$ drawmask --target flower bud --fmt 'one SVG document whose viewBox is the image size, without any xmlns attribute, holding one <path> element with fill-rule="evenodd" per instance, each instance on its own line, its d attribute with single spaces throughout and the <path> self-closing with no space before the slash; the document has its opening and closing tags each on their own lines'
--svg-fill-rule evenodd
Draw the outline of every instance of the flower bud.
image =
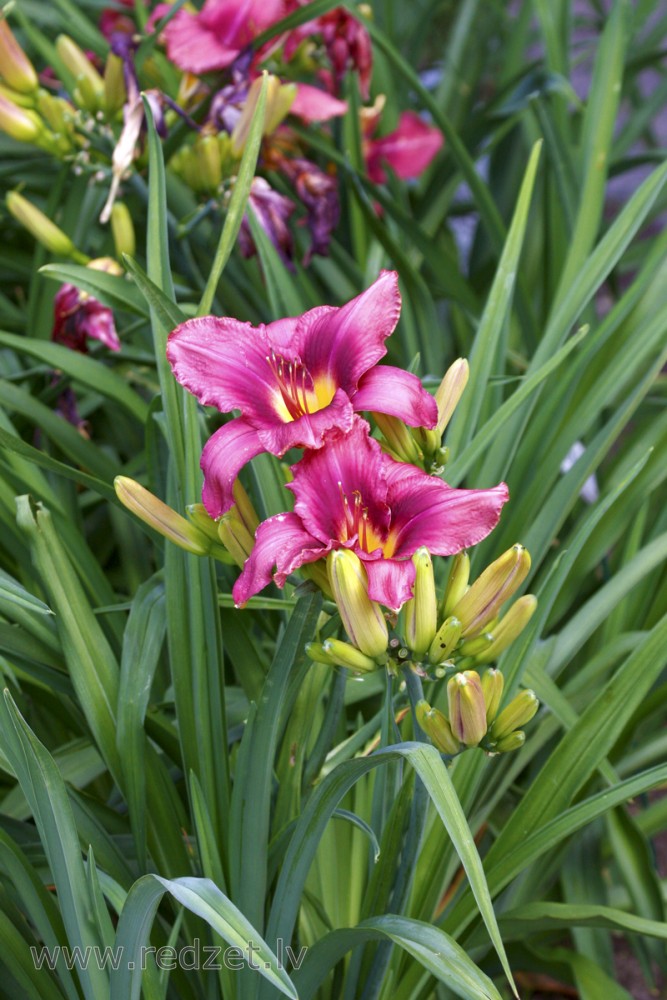
<svg viewBox="0 0 667 1000">
<path fill-rule="evenodd" d="M 346 632 L 352 643 L 368 657 L 377 657 L 386 652 L 388 641 L 388 626 L 380 605 L 370 599 L 368 595 L 368 582 L 366 572 L 359 558 L 348 549 L 339 549 L 331 552 L 327 559 L 327 568 L 333 594 Z"/>
<path fill-rule="evenodd" d="M 104 107 L 107 117 L 111 118 L 122 108 L 126 101 L 127 95 L 124 78 L 123 60 L 110 51 L 105 64 L 103 81 L 104 87 Z"/>
<path fill-rule="evenodd" d="M 528 552 L 522 545 L 516 544 L 486 568 L 455 606 L 453 612 L 463 622 L 463 637 L 474 637 L 484 630 L 492 619 L 496 617 L 501 607 L 515 592 L 528 574 L 531 562 Z"/>
<path fill-rule="evenodd" d="M 198 555 L 207 555 L 210 549 L 209 541 L 201 531 L 137 482 L 127 477 L 117 476 L 114 481 L 115 491 L 122 504 L 144 522 L 170 541 L 189 552 Z"/>
<path fill-rule="evenodd" d="M 420 726 L 433 743 L 441 752 L 452 755 L 457 754 L 461 748 L 459 742 L 455 738 L 448 720 L 443 713 L 431 707 L 425 700 L 420 700 L 416 707 L 416 716 Z"/>
<path fill-rule="evenodd" d="M 470 747 L 477 746 L 487 732 L 486 711 L 483 693 L 479 676 L 475 671 L 465 671 L 456 674 L 449 680 L 447 688 L 450 723 L 453 734 L 456 738 Z"/>
<path fill-rule="evenodd" d="M 528 688 L 519 693 L 497 717 L 491 727 L 490 735 L 493 740 L 499 741 L 523 726 L 533 718 L 539 707 L 539 702 L 534 692 Z"/>
<path fill-rule="evenodd" d="M 327 639 L 322 645 L 323 652 L 331 657 L 331 662 L 344 667 L 358 673 L 364 673 L 375 671 L 378 667 L 378 663 L 355 646 L 337 639 Z"/>
<path fill-rule="evenodd" d="M 76 79 L 77 87 L 73 96 L 77 104 L 89 111 L 94 112 L 100 108 L 104 100 L 105 87 L 104 81 L 82 49 L 69 36 L 62 34 L 56 40 L 56 49 L 59 56 L 65 65 Z"/>
<path fill-rule="evenodd" d="M 459 646 L 458 653 L 462 656 L 469 657 L 479 655 L 483 655 L 484 651 L 489 647 L 493 639 L 493 635 L 489 632 L 485 632 L 474 638 L 466 640 Z"/>
<path fill-rule="evenodd" d="M 325 664 L 330 666 L 335 664 L 335 662 L 331 655 L 325 651 L 322 644 L 317 642 L 310 642 L 305 645 L 306 654 L 313 662 Z"/>
<path fill-rule="evenodd" d="M 450 366 L 435 393 L 435 397 L 438 408 L 438 422 L 435 429 L 436 433 L 440 438 L 446 428 L 467 384 L 469 375 L 469 367 L 466 359 L 459 358 Z"/>
<path fill-rule="evenodd" d="M 197 159 L 201 188 L 210 193 L 217 192 L 222 182 L 222 162 L 221 149 L 216 135 L 204 135 L 199 139 L 194 148 Z"/>
<path fill-rule="evenodd" d="M 240 568 L 244 566 L 254 547 L 254 535 L 250 532 L 240 516 L 235 506 L 225 513 L 218 522 L 218 538 Z"/>
<path fill-rule="evenodd" d="M 525 595 L 516 601 L 496 626 L 491 628 L 492 642 L 475 657 L 479 664 L 495 661 L 520 634 L 528 623 L 537 607 L 537 598 L 533 595 Z"/>
<path fill-rule="evenodd" d="M 488 669 L 481 678 L 481 683 L 486 709 L 486 720 L 488 726 L 493 721 L 498 711 L 502 697 L 504 686 L 504 679 L 503 675 L 499 670 L 493 669 Z"/>
<path fill-rule="evenodd" d="M 420 656 L 429 650 L 435 636 L 437 625 L 437 601 L 432 561 L 429 551 L 424 547 L 420 547 L 411 558 L 415 568 L 414 597 L 404 605 L 406 642 L 409 648 Z"/>
<path fill-rule="evenodd" d="M 330 581 L 326 569 L 326 565 L 321 559 L 310 563 L 303 564 L 300 568 L 301 575 L 307 579 L 312 581 L 322 592 L 329 599 L 333 600 Z"/>
<path fill-rule="evenodd" d="M 466 552 L 462 551 L 455 556 L 452 563 L 442 602 L 442 616 L 446 618 L 452 615 L 454 608 L 465 594 L 467 590 L 470 571 L 470 559 Z"/>
<path fill-rule="evenodd" d="M 462 624 L 457 618 L 451 616 L 445 620 L 437 632 L 428 652 L 428 659 L 433 664 L 439 664 L 446 660 L 457 646 L 462 630 Z"/>
<path fill-rule="evenodd" d="M 120 201 L 115 201 L 111 210 L 110 222 L 115 251 L 117 256 L 122 258 L 123 254 L 134 256 L 136 249 L 135 233 L 131 215 L 125 203 Z"/>
<path fill-rule="evenodd" d="M 247 529 L 253 536 L 260 522 L 252 502 L 238 477 L 234 482 L 233 487 L 233 495 L 238 516 L 240 517 Z"/>
<path fill-rule="evenodd" d="M 525 744 L 526 738 L 525 733 L 519 729 L 502 738 L 494 747 L 492 752 L 497 753 L 506 753 L 520 749 Z"/>
<path fill-rule="evenodd" d="M 421 464 L 422 455 L 410 428 L 397 417 L 373 412 L 373 419 L 381 432 L 393 456 L 399 461 L 417 465 Z"/>
<path fill-rule="evenodd" d="M 275 130 L 288 113 L 290 108 L 296 97 L 296 86 L 292 84 L 281 84 L 279 78 L 271 74 L 266 74 L 268 77 L 264 118 L 263 135 L 269 134 Z M 246 144 L 257 106 L 263 82 L 263 77 L 258 77 L 253 82 L 248 93 L 248 97 L 232 133 L 232 153 L 237 157 L 241 155 Z"/>
<path fill-rule="evenodd" d="M 16 39 L 5 18 L 0 15 L 0 75 L 10 87 L 19 92 L 28 94 L 34 92 L 38 86 L 38 78 L 33 66 Z"/>
<path fill-rule="evenodd" d="M 28 109 L 20 107 L 0 92 L 0 129 L 12 138 L 20 142 L 37 144 L 45 133 L 44 125 L 34 112 Z"/>
<path fill-rule="evenodd" d="M 11 214 L 44 246 L 53 254 L 70 257 L 79 263 L 88 263 L 88 258 L 78 251 L 68 236 L 64 233 L 34 205 L 17 192 L 9 192 L 6 197 L 7 206 Z"/>
<path fill-rule="evenodd" d="M 218 524 L 208 513 L 202 503 L 194 503 L 186 506 L 186 512 L 189 520 L 204 534 L 210 539 L 215 542 L 219 542 Z"/>
</svg>

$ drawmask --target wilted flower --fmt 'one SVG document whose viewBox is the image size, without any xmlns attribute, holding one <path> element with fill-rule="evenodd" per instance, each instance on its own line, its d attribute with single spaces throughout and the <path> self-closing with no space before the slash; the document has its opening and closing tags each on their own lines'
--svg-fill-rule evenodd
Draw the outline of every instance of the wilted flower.
<svg viewBox="0 0 667 1000">
<path fill-rule="evenodd" d="M 281 165 L 284 172 L 293 183 L 297 196 L 307 210 L 307 222 L 311 235 L 311 245 L 304 259 L 306 267 L 314 254 L 327 255 L 333 231 L 338 224 L 340 212 L 337 183 L 335 177 L 322 171 L 316 164 L 304 158 L 296 158 L 292 160 L 283 160 Z"/>
<path fill-rule="evenodd" d="M 396 326 L 401 308 L 396 273 L 385 271 L 369 289 L 342 307 L 320 306 L 298 317 L 282 319 L 257 328 L 230 318 L 203 317 L 183 322 L 169 337 L 167 354 L 176 378 L 205 405 L 212 405 L 224 412 L 239 408 L 242 415 L 222 426 L 206 444 L 201 460 L 205 478 L 203 501 L 211 516 L 217 518 L 233 504 L 232 486 L 241 468 L 264 450 L 280 457 L 292 447 L 321 448 L 328 432 L 337 429 L 347 432 L 352 426 L 354 411 L 368 410 L 395 413 L 416 426 L 435 425 L 438 406 L 416 376 L 390 366 L 376 366 L 386 352 L 385 342 Z"/>
<path fill-rule="evenodd" d="M 54 324 L 52 332 L 52 340 L 80 353 L 87 353 L 88 349 L 87 338 L 99 340 L 110 350 L 117 351 L 122 347 L 116 331 L 113 312 L 91 295 L 68 283 L 61 286 L 54 299 Z M 95 269 L 120 272 L 118 266 L 112 261 L 101 259 L 90 263 Z"/>
<path fill-rule="evenodd" d="M 350 431 L 332 436 L 321 450 L 308 452 L 292 469 L 294 479 L 288 486 L 295 496 L 294 512 L 276 515 L 259 525 L 253 550 L 234 588 L 234 600 L 241 605 L 273 579 L 281 587 L 289 574 L 302 565 L 325 557 L 332 549 L 350 548 L 363 563 L 368 579 L 369 598 L 394 610 L 413 597 L 415 565 L 411 557 L 423 545 L 431 554 L 447 555 L 480 541 L 494 528 L 509 494 L 504 482 L 490 490 L 459 490 L 409 465 L 393 461 L 370 436 L 367 423 L 355 415 Z"/>
<path fill-rule="evenodd" d="M 269 237 L 287 267 L 292 269 L 293 247 L 293 239 L 288 224 L 289 218 L 296 208 L 290 199 L 273 190 L 266 180 L 256 176 L 252 182 L 248 200 L 257 220 Z M 243 219 L 238 239 L 239 247 L 244 257 L 250 257 L 257 252 L 246 213 Z"/>
</svg>

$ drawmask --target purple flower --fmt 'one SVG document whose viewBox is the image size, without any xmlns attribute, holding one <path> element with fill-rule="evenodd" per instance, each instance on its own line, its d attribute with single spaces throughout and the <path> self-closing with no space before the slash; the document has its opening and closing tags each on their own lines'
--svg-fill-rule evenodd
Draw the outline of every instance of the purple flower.
<svg viewBox="0 0 667 1000">
<path fill-rule="evenodd" d="M 293 244 L 292 235 L 287 222 L 296 208 L 290 199 L 273 190 L 266 180 L 256 176 L 252 182 L 248 200 L 258 221 L 269 237 L 286 266 L 293 271 Z M 243 219 L 239 233 L 238 240 L 241 252 L 244 257 L 251 257 L 257 252 L 246 213 Z"/>
<path fill-rule="evenodd" d="M 413 426 L 434 427 L 437 421 L 437 405 L 416 376 L 393 367 L 376 365 L 386 352 L 385 341 L 397 325 L 400 309 L 397 273 L 384 271 L 370 288 L 340 308 L 324 306 L 256 328 L 231 318 L 205 317 L 186 321 L 171 333 L 166 352 L 176 378 L 205 405 L 212 405 L 224 412 L 239 408 L 241 415 L 222 426 L 206 443 L 201 462 L 205 477 L 203 501 L 209 514 L 217 519 L 233 505 L 232 486 L 242 466 L 264 450 L 281 457 L 292 447 L 320 449 L 331 430 L 350 431 L 355 411 L 368 410 L 394 415 Z"/>
<path fill-rule="evenodd" d="M 282 170 L 294 184 L 295 192 L 307 211 L 307 222 L 311 235 L 311 245 L 303 261 L 306 267 L 314 254 L 327 256 L 332 233 L 339 221 L 340 209 L 336 178 L 324 172 L 315 164 L 304 158 L 296 158 L 292 160 L 283 159 L 281 166 Z"/>
<path fill-rule="evenodd" d="M 52 340 L 80 353 L 88 353 L 87 338 L 100 340 L 109 350 L 119 351 L 121 346 L 116 330 L 112 311 L 90 295 L 69 284 L 63 284 L 54 297 L 54 324 L 52 332 Z"/>
<path fill-rule="evenodd" d="M 302 565 L 324 558 L 333 548 L 350 548 L 362 560 L 368 576 L 369 598 L 395 610 L 412 597 L 416 570 L 411 556 L 423 545 L 434 555 L 450 555 L 481 541 L 496 526 L 509 491 L 504 483 L 487 490 L 458 490 L 408 464 L 398 463 L 383 453 L 377 441 L 370 437 L 367 423 L 356 415 L 349 430 L 330 438 L 320 451 L 308 451 L 292 469 L 295 478 L 288 486 L 295 496 L 294 512 L 275 515 L 258 526 L 255 545 L 233 590 L 235 603 L 242 604 L 273 580 L 282 587 L 288 575 Z"/>
</svg>

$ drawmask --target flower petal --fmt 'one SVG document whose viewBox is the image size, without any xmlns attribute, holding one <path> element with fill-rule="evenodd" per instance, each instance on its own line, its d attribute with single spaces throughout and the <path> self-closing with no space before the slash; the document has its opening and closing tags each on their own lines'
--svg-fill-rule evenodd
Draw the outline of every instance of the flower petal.
<svg viewBox="0 0 667 1000">
<path fill-rule="evenodd" d="M 338 99 L 318 88 L 307 84 L 296 83 L 296 96 L 290 108 L 290 113 L 299 117 L 307 123 L 326 121 L 334 117 L 345 115 L 348 107 L 347 102 Z"/>
<path fill-rule="evenodd" d="M 384 461 L 388 484 L 388 500 L 392 513 L 392 522 L 388 545 L 393 545 L 393 556 L 411 556 L 419 546 L 426 546 L 432 554 L 450 555 L 479 542 L 488 535 L 498 522 L 502 508 L 510 496 L 506 484 L 502 483 L 491 489 L 473 490 L 455 489 L 436 477 L 428 475 L 412 466 L 394 461 L 385 455 Z"/>
<path fill-rule="evenodd" d="M 354 505 L 355 497 L 359 495 L 361 506 L 368 511 L 368 523 L 378 537 L 383 539 L 389 525 L 389 510 L 385 502 L 386 490 L 382 453 L 378 442 L 369 437 L 369 425 L 355 415 L 350 432 L 330 438 L 322 450 L 306 452 L 301 460 L 292 467 L 295 479 L 287 486 L 295 495 L 295 511 L 301 518 L 305 527 L 317 538 L 326 543 L 331 539 L 350 541 L 353 537 L 346 528 L 345 497 L 349 506 Z"/>
<path fill-rule="evenodd" d="M 185 10 L 180 10 L 164 29 L 164 36 L 169 58 L 179 69 L 196 74 L 200 74 L 222 69 L 232 64 L 237 57 L 241 46 L 230 45 L 224 40 L 219 38 L 202 20 L 201 15 L 191 13 Z"/>
<path fill-rule="evenodd" d="M 304 363 L 313 376 L 328 374 L 351 396 L 361 376 L 378 362 L 386 352 L 385 342 L 396 327 L 400 314 L 401 302 L 396 271 L 382 271 L 376 281 L 364 292 L 340 308 L 325 307 L 313 309 L 302 316 L 297 329 L 299 352 Z"/>
<path fill-rule="evenodd" d="M 299 517 L 293 513 L 284 513 L 273 516 L 260 524 L 256 532 L 254 548 L 233 588 L 233 597 L 237 606 L 246 603 L 249 598 L 264 588 L 271 581 L 274 564 L 277 569 L 273 578 L 279 587 L 283 586 L 288 575 L 303 564 L 315 561 L 325 555 L 331 549 L 331 542 L 324 547 L 306 531 Z"/>
<path fill-rule="evenodd" d="M 236 418 L 224 425 L 213 434 L 204 447 L 201 459 L 201 467 L 205 478 L 202 496 L 203 503 L 209 515 L 216 520 L 234 504 L 233 485 L 241 468 L 264 449 L 255 429 L 242 418 Z"/>
<path fill-rule="evenodd" d="M 416 113 L 408 111 L 401 114 L 398 127 L 394 132 L 380 138 L 369 141 L 366 152 L 367 168 L 370 179 L 377 183 L 383 183 L 387 180 L 382 166 L 386 163 L 391 167 L 398 177 L 404 180 L 419 177 L 427 167 L 443 145 L 443 136 L 439 130 L 428 125 Z"/>
<path fill-rule="evenodd" d="M 432 428 L 436 425 L 438 416 L 437 405 L 433 396 L 424 389 L 420 379 L 413 374 L 392 366 L 374 366 L 361 377 L 358 390 L 352 398 L 355 411 L 373 411 L 394 416 L 410 426 Z"/>
<path fill-rule="evenodd" d="M 375 561 L 364 560 L 364 566 L 367 572 L 368 580 L 368 592 L 371 599 L 393 610 L 398 610 L 405 602 L 413 597 L 413 589 L 415 578 L 415 566 L 411 559 L 398 560 L 394 559 L 383 559 Z"/>
<path fill-rule="evenodd" d="M 246 416 L 258 414 L 270 419 L 277 391 L 275 378 L 266 359 L 270 351 L 266 327 L 253 328 L 250 324 L 227 318 L 216 318 L 211 316 L 188 320 L 177 327 L 168 337 L 167 355 L 176 379 L 206 405 L 214 405 L 224 413 L 237 408 Z"/>
<path fill-rule="evenodd" d="M 346 432 L 351 428 L 354 415 L 352 405 L 346 394 L 340 388 L 326 407 L 311 414 L 306 414 L 290 422 L 266 422 L 255 421 L 260 439 L 265 449 L 271 453 L 280 457 L 291 448 L 298 447 L 316 450 L 322 448 L 329 433 L 335 430 Z"/>
</svg>

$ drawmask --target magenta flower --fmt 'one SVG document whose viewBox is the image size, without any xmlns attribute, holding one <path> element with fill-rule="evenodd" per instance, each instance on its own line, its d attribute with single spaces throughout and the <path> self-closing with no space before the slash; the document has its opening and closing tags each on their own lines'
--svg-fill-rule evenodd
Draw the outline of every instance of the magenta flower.
<svg viewBox="0 0 667 1000">
<path fill-rule="evenodd" d="M 201 11 L 192 13 L 184 9 L 179 10 L 165 28 L 163 34 L 170 60 L 182 70 L 197 74 L 223 69 L 231 65 L 245 48 L 266 28 L 284 16 L 284 0 L 206 0 Z M 150 19 L 149 25 L 152 29 L 161 17 L 170 9 L 171 5 L 164 3 L 157 6 Z"/>
<path fill-rule="evenodd" d="M 288 198 L 272 189 L 264 178 L 256 177 L 252 180 L 248 201 L 254 212 L 258 222 L 267 234 L 287 268 L 293 271 L 293 242 L 288 223 L 289 218 L 295 209 L 293 202 Z M 257 251 L 246 212 L 242 221 L 238 237 L 239 247 L 243 256 L 248 258 L 254 255 Z"/>
<path fill-rule="evenodd" d="M 411 557 L 421 545 L 435 555 L 450 555 L 481 541 L 496 526 L 509 491 L 504 483 L 487 490 L 458 490 L 410 465 L 397 462 L 382 452 L 379 443 L 369 436 L 369 426 L 356 415 L 349 431 L 330 438 L 320 451 L 309 451 L 292 469 L 295 478 L 288 486 L 295 496 L 294 512 L 275 515 L 258 526 L 255 545 L 233 590 L 235 603 L 242 604 L 273 580 L 282 588 L 288 575 L 304 564 L 324 558 L 332 548 L 350 548 L 363 561 L 368 577 L 369 598 L 396 610 L 411 597 L 416 572 Z"/>
<path fill-rule="evenodd" d="M 117 334 L 112 310 L 105 306 L 92 296 L 80 290 L 71 284 L 63 284 L 56 294 L 54 300 L 54 324 L 52 332 L 52 340 L 80 353 L 88 353 L 87 339 L 92 338 L 100 341 L 113 352 L 122 348 Z"/>
<path fill-rule="evenodd" d="M 437 405 L 416 376 L 390 366 L 376 366 L 386 352 L 385 341 L 398 323 L 400 299 L 396 272 L 384 271 L 370 288 L 340 308 L 325 306 L 313 309 L 301 316 L 283 319 L 257 328 L 230 318 L 207 317 L 185 321 L 170 334 L 166 352 L 176 378 L 205 405 L 212 405 L 224 412 L 239 408 L 242 415 L 225 424 L 206 442 L 201 463 L 205 477 L 203 501 L 209 514 L 217 519 L 233 505 L 232 486 L 242 466 L 264 450 L 280 457 L 292 447 L 320 449 L 331 430 L 349 431 L 352 426 L 354 411 L 369 410 L 395 415 L 412 426 L 434 427 L 437 421 Z"/>
<path fill-rule="evenodd" d="M 375 139 L 366 137 L 364 141 L 364 152 L 369 178 L 375 183 L 384 183 L 387 179 L 384 166 L 389 165 L 398 177 L 405 180 L 418 177 L 426 169 L 443 145 L 443 136 L 439 130 L 428 125 L 416 113 L 408 111 L 401 114 L 398 128 L 389 134 Z"/>
</svg>

